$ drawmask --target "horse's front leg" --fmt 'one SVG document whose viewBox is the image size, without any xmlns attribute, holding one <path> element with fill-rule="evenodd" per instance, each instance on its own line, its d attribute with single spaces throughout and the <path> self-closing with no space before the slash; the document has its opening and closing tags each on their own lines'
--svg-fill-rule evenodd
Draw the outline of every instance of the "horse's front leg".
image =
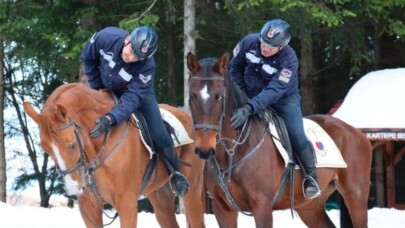
<svg viewBox="0 0 405 228">
<path fill-rule="evenodd" d="M 273 227 L 273 223 L 272 206 L 271 208 L 272 202 L 269 201 L 267 197 L 259 197 L 262 199 L 258 199 L 254 202 L 258 202 L 252 209 L 252 213 L 255 221 L 256 227 L 257 228 L 262 228 Z"/>
<path fill-rule="evenodd" d="M 148 198 L 152 205 L 155 213 L 155 216 L 158 222 L 161 227 L 174 228 L 178 228 L 179 226 L 176 220 L 174 206 L 174 200 L 175 196 L 170 187 L 168 183 L 167 184 L 153 192 L 149 194 L 148 193 Z"/>
<path fill-rule="evenodd" d="M 225 196 L 221 199 L 215 199 L 215 196 L 212 202 L 212 204 L 214 213 L 219 226 L 219 227 L 224 228 L 236 228 L 237 226 L 238 211 L 233 208 L 228 206 L 223 200 L 227 201 L 226 200 Z"/>
<path fill-rule="evenodd" d="M 87 228 L 99 228 L 103 227 L 102 212 L 102 207 L 98 202 L 94 195 L 88 192 L 86 192 L 79 196 L 78 197 L 78 203 L 80 212 L 83 220 Z"/>
<path fill-rule="evenodd" d="M 138 201 L 136 196 L 137 195 L 132 193 L 134 192 L 129 192 L 128 194 L 124 194 L 117 199 L 115 207 L 119 216 L 121 228 L 133 228 L 137 226 L 138 205 Z"/>
</svg>

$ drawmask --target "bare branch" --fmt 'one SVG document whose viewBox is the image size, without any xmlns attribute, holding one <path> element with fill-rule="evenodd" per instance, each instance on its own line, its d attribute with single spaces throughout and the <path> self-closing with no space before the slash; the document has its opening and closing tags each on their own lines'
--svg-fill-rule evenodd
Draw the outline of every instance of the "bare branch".
<svg viewBox="0 0 405 228">
<path fill-rule="evenodd" d="M 146 13 L 147 13 L 152 9 L 154 5 L 157 1 L 158 0 L 154 0 L 151 4 L 145 11 L 141 13 L 139 17 L 138 17 L 133 20 L 129 21 L 130 22 L 134 22 L 138 21 L 143 17 L 144 17 Z"/>
</svg>

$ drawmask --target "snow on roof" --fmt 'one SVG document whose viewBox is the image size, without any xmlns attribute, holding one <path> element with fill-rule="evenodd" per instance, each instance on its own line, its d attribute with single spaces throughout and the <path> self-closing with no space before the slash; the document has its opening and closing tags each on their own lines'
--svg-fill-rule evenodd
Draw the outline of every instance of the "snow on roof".
<svg viewBox="0 0 405 228">
<path fill-rule="evenodd" d="M 333 116 L 338 118 L 357 128 L 400 128 L 405 129 L 405 68 L 399 68 L 395 69 L 388 69 L 371 72 L 365 75 L 352 86 L 342 104 L 333 115 Z"/>
</svg>

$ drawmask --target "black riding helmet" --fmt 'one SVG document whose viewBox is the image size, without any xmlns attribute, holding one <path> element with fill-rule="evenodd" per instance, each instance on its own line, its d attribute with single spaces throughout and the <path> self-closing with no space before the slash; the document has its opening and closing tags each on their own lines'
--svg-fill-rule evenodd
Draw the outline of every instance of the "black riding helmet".
<svg viewBox="0 0 405 228">
<path fill-rule="evenodd" d="M 131 32 L 130 39 L 133 52 L 137 59 L 142 60 L 150 57 L 154 54 L 157 49 L 158 43 L 158 38 L 156 33 L 151 27 L 147 26 L 141 26 L 136 28 Z"/>
<path fill-rule="evenodd" d="M 274 47 L 280 47 L 284 46 L 288 44 L 291 38 L 291 32 L 290 25 L 286 22 L 283 20 L 279 19 L 275 19 L 267 22 L 265 24 L 262 28 L 260 32 L 260 39 L 261 43 L 267 46 Z"/>
</svg>

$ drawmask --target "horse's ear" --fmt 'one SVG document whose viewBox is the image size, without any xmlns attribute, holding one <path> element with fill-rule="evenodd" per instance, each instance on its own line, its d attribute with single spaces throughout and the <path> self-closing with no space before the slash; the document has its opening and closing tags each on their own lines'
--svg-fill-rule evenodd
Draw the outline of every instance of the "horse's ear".
<svg viewBox="0 0 405 228">
<path fill-rule="evenodd" d="M 67 118 L 67 111 L 65 107 L 59 104 L 56 105 L 57 109 L 56 117 L 59 121 L 64 122 L 65 122 Z"/>
<path fill-rule="evenodd" d="M 225 52 L 217 62 L 216 66 L 218 70 L 221 75 L 225 75 L 224 74 L 226 71 L 228 67 L 229 61 L 229 53 L 227 52 Z"/>
<path fill-rule="evenodd" d="M 190 52 L 189 52 L 187 56 L 187 64 L 188 68 L 191 72 L 193 74 L 197 73 L 200 69 L 200 65 L 198 60 L 197 57 Z"/>
<path fill-rule="evenodd" d="M 39 125 L 40 125 L 41 121 L 41 115 L 33 108 L 32 104 L 26 101 L 24 101 L 23 104 L 23 106 L 28 116 L 35 122 Z"/>
</svg>

